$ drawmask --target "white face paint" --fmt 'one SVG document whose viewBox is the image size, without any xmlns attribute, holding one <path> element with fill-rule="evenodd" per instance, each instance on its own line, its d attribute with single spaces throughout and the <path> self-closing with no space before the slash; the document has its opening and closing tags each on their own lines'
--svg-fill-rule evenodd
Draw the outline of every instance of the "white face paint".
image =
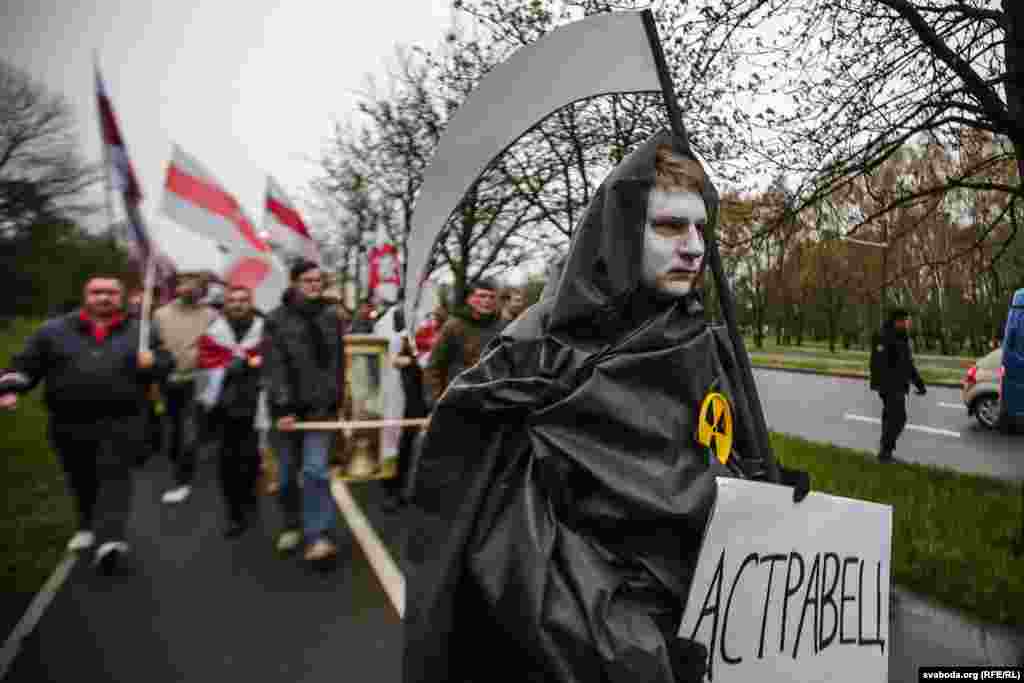
<svg viewBox="0 0 1024 683">
<path fill-rule="evenodd" d="M 666 191 L 655 187 L 649 195 L 647 218 L 644 235 L 643 282 L 647 287 L 671 297 L 683 296 L 689 293 L 700 270 L 704 255 L 704 243 L 701 231 L 707 219 L 706 207 L 701 196 L 693 191 Z"/>
</svg>

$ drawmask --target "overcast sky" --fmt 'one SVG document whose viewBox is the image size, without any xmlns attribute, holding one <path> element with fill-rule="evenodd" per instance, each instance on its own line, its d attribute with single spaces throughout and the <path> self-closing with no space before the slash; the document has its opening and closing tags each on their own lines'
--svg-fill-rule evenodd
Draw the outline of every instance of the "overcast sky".
<svg viewBox="0 0 1024 683">
<path fill-rule="evenodd" d="M 397 45 L 437 46 L 451 22 L 450 0 L 376 0 L 358 3 L 316 0 L 248 0 L 244 3 L 185 0 L 158 2 L 83 0 L 8 0 L 0 13 L 0 56 L 27 70 L 49 88 L 65 95 L 74 107 L 83 154 L 92 162 L 101 158 L 93 75 L 93 50 L 98 51 L 102 72 L 143 190 L 145 212 L 152 216 L 159 206 L 172 140 L 202 161 L 260 224 L 266 172 L 273 173 L 292 194 L 306 185 L 317 170 L 303 159 L 316 156 L 334 118 L 347 119 L 369 73 L 382 80 Z"/>
</svg>

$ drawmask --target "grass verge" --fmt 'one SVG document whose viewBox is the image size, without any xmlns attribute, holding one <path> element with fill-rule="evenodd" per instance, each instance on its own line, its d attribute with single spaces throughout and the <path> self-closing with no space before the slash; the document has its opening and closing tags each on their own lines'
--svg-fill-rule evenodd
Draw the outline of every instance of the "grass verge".
<svg viewBox="0 0 1024 683">
<path fill-rule="evenodd" d="M 800 358 L 787 355 L 749 352 L 751 362 L 754 367 L 762 367 L 784 369 L 797 369 L 812 370 L 828 374 L 840 374 L 853 375 L 868 378 L 868 361 L 855 360 Z M 958 383 L 963 379 L 964 370 L 924 365 L 920 362 L 915 363 L 925 383 Z"/>
<path fill-rule="evenodd" d="M 0 411 L 0 479 L 5 489 L 0 506 L 0 546 L 3 558 L 0 567 L 0 593 L 6 596 L 33 595 L 46 580 L 63 556 L 66 542 L 75 531 L 75 517 L 73 505 L 65 487 L 62 471 L 48 445 L 46 435 L 46 415 L 40 391 L 36 390 L 31 395 L 21 398 L 15 411 Z M 15 320 L 12 326 L 0 332 L 0 363 L 7 364 L 14 353 L 20 351 L 27 335 L 39 325 L 40 321 Z"/>
<path fill-rule="evenodd" d="M 1013 558 L 1010 548 L 1022 521 L 1022 494 L 1019 486 L 987 477 L 963 474 L 936 467 L 898 463 L 882 465 L 870 454 L 780 434 L 770 436 L 778 459 L 787 466 L 810 472 L 813 490 L 840 496 L 887 504 L 893 507 L 893 582 L 982 621 L 1020 628 L 1024 627 L 1024 558 Z"/>
</svg>

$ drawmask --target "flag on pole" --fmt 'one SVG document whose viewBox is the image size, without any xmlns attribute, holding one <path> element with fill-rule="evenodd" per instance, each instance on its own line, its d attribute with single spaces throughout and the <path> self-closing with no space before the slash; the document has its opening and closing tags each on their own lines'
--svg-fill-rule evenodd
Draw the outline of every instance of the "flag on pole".
<svg viewBox="0 0 1024 683">
<path fill-rule="evenodd" d="M 138 208 L 142 198 L 141 188 L 129 158 L 126 146 L 105 85 L 98 63 L 95 63 L 95 84 L 97 96 L 101 137 L 104 147 L 107 166 L 106 171 L 113 187 L 119 191 L 124 203 L 130 241 L 138 257 L 141 268 L 145 269 L 151 245 L 150 240 Z"/>
<path fill-rule="evenodd" d="M 156 282 L 166 282 L 174 277 L 174 269 L 168 258 L 153 244 L 140 211 L 142 196 L 141 187 L 130 161 L 125 143 L 102 76 L 97 58 L 94 63 L 95 81 L 101 137 L 105 153 L 106 171 L 111 187 L 116 189 L 121 196 L 125 212 L 130 256 L 135 262 L 143 280 L 143 300 L 140 313 L 142 325 L 140 333 L 140 351 L 148 350 L 149 336 L 149 316 L 153 301 L 153 289 Z M 164 289 L 163 298 L 170 294 Z"/>
<path fill-rule="evenodd" d="M 259 237 L 253 223 L 245 213 L 236 198 L 195 158 L 185 152 L 178 144 L 173 145 L 172 159 L 168 167 L 162 212 L 176 222 L 230 249 L 246 248 L 262 253 L 270 253 L 270 246 Z"/>
<path fill-rule="evenodd" d="M 279 303 L 281 294 L 288 285 L 287 274 L 267 243 L 257 233 L 253 224 L 237 200 L 201 163 L 175 144 L 168 170 L 162 212 L 176 223 L 210 242 L 211 249 L 219 252 L 217 274 L 227 285 L 242 285 L 252 290 L 255 305 L 262 310 L 268 311 Z"/>
<path fill-rule="evenodd" d="M 268 176 L 267 193 L 265 203 L 264 228 L 269 235 L 270 242 L 281 249 L 288 258 L 298 258 L 310 260 L 319 264 L 321 260 L 318 248 L 302 218 L 279 184 L 272 176 Z"/>
<path fill-rule="evenodd" d="M 369 288 L 371 300 L 380 303 L 393 303 L 397 301 L 401 282 L 400 267 L 397 248 L 389 241 L 383 223 L 378 228 L 376 245 L 369 253 Z"/>
</svg>

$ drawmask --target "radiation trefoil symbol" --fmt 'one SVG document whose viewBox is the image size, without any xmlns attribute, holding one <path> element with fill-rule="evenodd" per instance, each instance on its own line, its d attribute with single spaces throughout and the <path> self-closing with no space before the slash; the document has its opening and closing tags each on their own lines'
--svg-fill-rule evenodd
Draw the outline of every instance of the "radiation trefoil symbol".
<svg viewBox="0 0 1024 683">
<path fill-rule="evenodd" d="M 725 465 L 732 450 L 733 434 L 733 427 L 731 411 L 728 399 L 720 393 L 709 393 L 704 399 L 700 409 L 697 439 L 700 444 L 709 449 L 710 454 L 717 458 L 721 464 Z"/>
</svg>

